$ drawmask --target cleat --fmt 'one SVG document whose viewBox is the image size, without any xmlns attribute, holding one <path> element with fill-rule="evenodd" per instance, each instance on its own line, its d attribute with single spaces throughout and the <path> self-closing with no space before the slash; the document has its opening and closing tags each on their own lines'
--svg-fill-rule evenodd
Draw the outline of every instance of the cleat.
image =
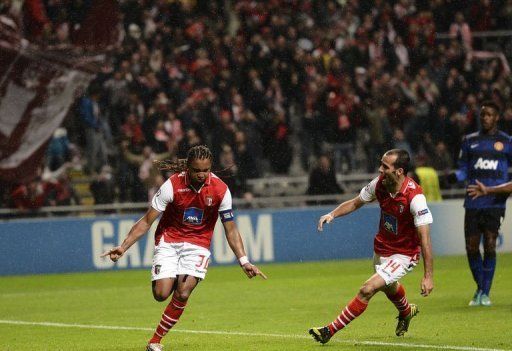
<svg viewBox="0 0 512 351">
<path fill-rule="evenodd" d="M 164 347 L 162 344 L 158 343 L 149 343 L 147 346 L 146 351 L 162 351 Z"/>
<path fill-rule="evenodd" d="M 492 303 L 488 295 L 482 293 L 480 297 L 480 302 L 481 306 L 489 307 L 493 304 Z"/>
<path fill-rule="evenodd" d="M 397 319 L 398 319 L 398 323 L 396 328 L 395 333 L 398 336 L 403 336 L 408 330 L 410 322 L 419 312 L 418 306 L 414 304 L 410 304 L 410 312 L 406 317 L 402 317 L 398 316 Z"/>
<path fill-rule="evenodd" d="M 313 336 L 314 339 L 322 344 L 324 344 L 328 342 L 332 336 L 328 327 L 319 327 L 317 328 L 313 328 L 309 329 L 309 334 Z"/>
<path fill-rule="evenodd" d="M 477 290 L 474 295 L 471 301 L 469 302 L 468 306 L 479 306 L 481 303 L 482 292 L 479 290 Z"/>
</svg>

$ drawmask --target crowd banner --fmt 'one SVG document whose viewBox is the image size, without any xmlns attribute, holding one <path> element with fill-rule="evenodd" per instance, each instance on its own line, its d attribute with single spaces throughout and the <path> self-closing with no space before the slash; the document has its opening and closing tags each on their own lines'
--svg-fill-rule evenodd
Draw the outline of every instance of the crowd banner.
<svg viewBox="0 0 512 351">
<path fill-rule="evenodd" d="M 28 181 L 34 177 L 45 153 L 47 144 L 53 133 L 61 124 L 78 93 L 85 90 L 90 81 L 94 78 L 94 74 L 82 69 L 82 64 L 78 61 L 71 63 L 65 60 L 59 61 L 55 55 L 51 57 L 42 50 L 28 44 L 22 45 L 18 42 L 6 40 L 2 35 L 0 39 L 0 183 L 20 183 Z M 60 53 L 57 57 L 66 57 L 65 53 Z"/>
<path fill-rule="evenodd" d="M 100 257 L 101 253 L 119 244 L 124 238 L 139 216 L 118 216 L 110 215 L 91 218 L 64 218 L 13 220 L 0 222 L 0 275 L 8 275 L 132 269 L 151 267 L 154 244 L 154 225 L 149 233 L 140 240 L 115 264 L 108 259 Z M 324 232 L 317 232 L 316 228 L 319 217 L 332 208 L 313 208 L 237 211 L 235 219 L 242 234 L 248 256 L 255 263 L 354 259 L 372 257 L 373 240 L 379 220 L 379 208 L 372 203 L 345 217 L 337 219 L 324 227 Z M 435 256 L 465 254 L 463 226 L 464 211 L 461 199 L 429 204 L 435 221 L 431 228 L 433 248 Z M 212 242 L 212 264 L 234 264 L 236 260 L 225 239 L 221 223 L 218 221 Z M 503 223 L 498 242 L 498 252 L 512 252 L 512 216 L 508 216 Z"/>
</svg>

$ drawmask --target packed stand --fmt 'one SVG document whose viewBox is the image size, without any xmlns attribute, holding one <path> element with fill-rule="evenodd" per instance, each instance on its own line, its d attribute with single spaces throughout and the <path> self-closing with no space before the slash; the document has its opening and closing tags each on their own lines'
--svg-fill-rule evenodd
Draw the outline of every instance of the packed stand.
<svg viewBox="0 0 512 351">
<path fill-rule="evenodd" d="M 97 179 L 110 165 L 113 178 L 107 180 L 110 195 L 100 201 L 146 201 L 165 179 L 152 165 L 152 160 L 184 158 L 189 147 L 199 144 L 209 145 L 215 156 L 214 167 L 230 185 L 234 196 L 250 198 L 246 183 L 248 179 L 270 174 L 288 175 L 295 157 L 303 173 L 312 171 L 318 159 L 321 164 L 332 162 L 336 172 L 376 172 L 383 150 L 395 147 L 405 148 L 415 155 L 427 156 L 426 162 L 441 172 L 453 168 L 463 135 L 478 128 L 478 102 L 491 97 L 503 108 L 503 130 L 512 133 L 511 85 L 507 59 L 490 53 L 497 41 L 473 38 L 473 32 L 506 29 L 512 27 L 512 1 L 422 1 L 418 0 L 380 1 L 359 0 L 335 1 L 148 1 L 120 1 L 122 16 L 122 43 L 112 50 L 107 61 L 88 91 L 76 103 L 66 123 L 72 142 L 81 146 L 87 159 L 86 170 Z M 68 10 L 60 8 L 59 18 L 71 18 Z M 436 39 L 436 33 L 449 33 L 449 39 Z"/>
</svg>

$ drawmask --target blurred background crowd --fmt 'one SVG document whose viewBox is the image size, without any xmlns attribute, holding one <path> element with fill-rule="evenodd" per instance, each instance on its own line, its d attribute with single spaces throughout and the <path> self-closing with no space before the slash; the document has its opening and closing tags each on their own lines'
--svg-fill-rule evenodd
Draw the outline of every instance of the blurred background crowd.
<svg viewBox="0 0 512 351">
<path fill-rule="evenodd" d="M 31 208 L 35 206 L 80 203 L 69 178 L 69 168 L 86 173 L 94 203 L 146 202 L 167 177 L 153 166 L 153 160 L 184 158 L 189 147 L 199 144 L 209 145 L 215 157 L 214 168 L 230 187 L 234 197 L 250 199 L 252 195 L 247 186 L 247 179 L 280 175 L 310 175 L 309 194 L 341 192 L 333 174 L 376 173 L 383 151 L 397 147 L 407 149 L 418 163 L 432 167 L 441 174 L 454 167 L 463 135 L 479 129 L 479 101 L 492 98 L 502 109 L 501 129 L 512 134 L 511 80 L 508 60 L 512 54 L 511 37 L 481 37 L 474 33 L 512 29 L 512 1 L 384 0 L 217 0 L 205 1 L 125 0 L 118 3 L 117 42 L 105 49 L 106 59 L 88 89 L 78 96 L 63 124 L 55 133 L 48 147 L 45 166 L 40 176 L 27 184 L 17 184 L 3 191 L 3 207 Z M 55 47 L 69 45 L 78 34 L 83 15 L 92 1 L 50 0 L 26 0 L 19 9 L 13 9 L 16 1 L 5 1 L 0 8 L 3 14 L 16 12 L 23 21 L 24 36 L 37 43 Z"/>
</svg>

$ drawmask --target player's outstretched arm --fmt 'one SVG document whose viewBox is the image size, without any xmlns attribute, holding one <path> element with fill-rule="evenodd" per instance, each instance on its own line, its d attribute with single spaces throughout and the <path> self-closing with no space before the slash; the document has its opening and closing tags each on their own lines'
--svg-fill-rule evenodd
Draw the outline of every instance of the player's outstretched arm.
<svg viewBox="0 0 512 351">
<path fill-rule="evenodd" d="M 504 193 L 508 194 L 512 193 L 512 182 L 508 182 L 497 186 L 490 186 L 488 187 L 476 179 L 476 184 L 472 185 L 468 185 L 467 190 L 468 195 L 475 199 L 481 196 L 484 196 L 489 194 Z"/>
<path fill-rule="evenodd" d="M 111 260 L 115 262 L 138 240 L 149 230 L 152 224 L 160 214 L 160 212 L 152 208 L 150 208 L 143 217 L 138 220 L 132 227 L 129 232 L 127 236 L 121 245 L 113 248 L 107 251 L 100 256 L 102 257 L 109 256 Z"/>
<path fill-rule="evenodd" d="M 425 297 L 429 295 L 434 288 L 433 277 L 433 257 L 431 241 L 430 234 L 430 228 L 428 224 L 426 225 L 422 225 L 417 228 L 418 235 L 420 239 L 421 247 L 422 254 L 424 263 L 424 275 L 421 282 L 421 295 Z"/>
<path fill-rule="evenodd" d="M 325 223 L 330 224 L 334 219 L 334 218 L 346 215 L 362 207 L 365 203 L 359 195 L 354 198 L 350 200 L 346 201 L 342 203 L 331 212 L 320 217 L 317 227 L 318 231 L 323 231 L 323 224 Z"/>
<path fill-rule="evenodd" d="M 225 230 L 226 238 L 230 247 L 235 254 L 244 272 L 248 278 L 252 278 L 259 275 L 266 280 L 267 276 L 256 266 L 250 263 L 246 255 L 242 239 L 237 227 L 234 221 L 224 221 L 223 224 Z"/>
</svg>

